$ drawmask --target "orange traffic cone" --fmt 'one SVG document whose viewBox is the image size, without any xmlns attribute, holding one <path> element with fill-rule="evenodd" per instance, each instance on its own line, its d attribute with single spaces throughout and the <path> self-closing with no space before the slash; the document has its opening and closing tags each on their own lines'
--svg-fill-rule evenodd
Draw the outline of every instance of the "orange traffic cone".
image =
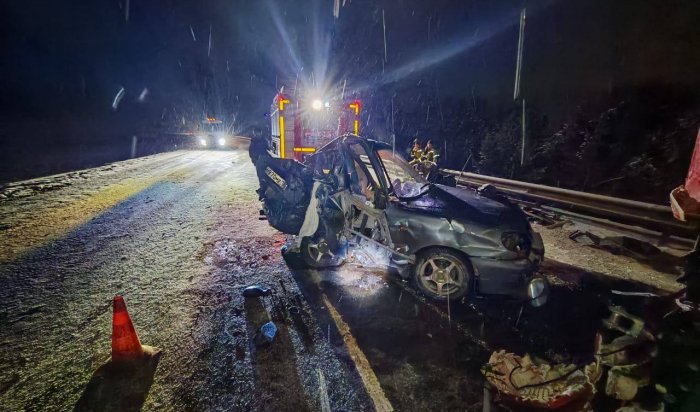
<svg viewBox="0 0 700 412">
<path fill-rule="evenodd" d="M 103 410 L 120 411 L 140 410 L 147 396 L 152 383 L 161 354 L 160 349 L 141 344 L 127 310 L 123 296 L 115 296 L 113 300 L 112 358 L 97 369 L 74 408 L 74 411 L 92 411 Z"/>
<path fill-rule="evenodd" d="M 140 359 L 144 356 L 144 352 L 134 327 L 127 310 L 124 300 L 122 296 L 116 295 L 113 300 L 113 320 L 112 343 L 112 362 L 130 361 Z"/>
</svg>

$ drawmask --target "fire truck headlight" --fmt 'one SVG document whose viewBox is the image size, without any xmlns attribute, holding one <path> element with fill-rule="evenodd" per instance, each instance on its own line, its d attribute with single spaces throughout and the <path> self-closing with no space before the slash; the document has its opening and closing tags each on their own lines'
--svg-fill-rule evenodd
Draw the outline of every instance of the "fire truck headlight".
<svg viewBox="0 0 700 412">
<path fill-rule="evenodd" d="M 226 139 L 222 137 L 218 139 L 218 145 L 221 146 L 225 146 L 226 142 Z"/>
<path fill-rule="evenodd" d="M 207 146 L 207 142 L 206 139 L 200 137 L 199 140 L 200 145 L 205 147 Z"/>
<path fill-rule="evenodd" d="M 319 99 L 314 99 L 312 102 L 312 109 L 318 111 L 320 111 L 323 107 L 323 102 Z"/>
</svg>

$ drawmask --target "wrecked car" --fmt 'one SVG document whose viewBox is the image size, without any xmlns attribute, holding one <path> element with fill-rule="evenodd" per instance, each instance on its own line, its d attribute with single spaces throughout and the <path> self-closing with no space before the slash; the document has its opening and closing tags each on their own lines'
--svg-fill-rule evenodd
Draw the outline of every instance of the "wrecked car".
<svg viewBox="0 0 700 412">
<path fill-rule="evenodd" d="M 394 268 L 405 280 L 411 278 L 422 293 L 436 300 L 457 300 L 470 293 L 511 295 L 541 305 L 546 299 L 548 287 L 545 279 L 533 276 L 544 255 L 544 248 L 540 235 L 533 231 L 523 212 L 491 187 L 478 191 L 429 183 L 387 144 L 353 135 L 345 135 L 332 141 L 301 163 L 293 160 L 273 158 L 257 145 L 251 145 L 251 157 L 256 166 L 260 186 L 258 190 L 269 224 L 284 233 L 297 235 L 297 243 L 282 253 L 290 266 L 309 268 L 330 267 L 352 262 L 368 267 Z"/>
</svg>

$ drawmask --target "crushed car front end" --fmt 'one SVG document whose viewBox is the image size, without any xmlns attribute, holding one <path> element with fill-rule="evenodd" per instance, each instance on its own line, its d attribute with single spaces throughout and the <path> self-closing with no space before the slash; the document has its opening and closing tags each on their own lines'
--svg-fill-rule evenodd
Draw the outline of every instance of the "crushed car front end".
<svg viewBox="0 0 700 412">
<path fill-rule="evenodd" d="M 448 248 L 458 252 L 468 264 L 473 280 L 472 288 L 475 293 L 508 295 L 531 302 L 535 306 L 545 304 L 549 288 L 546 279 L 536 276 L 537 270 L 544 257 L 544 247 L 541 236 L 533 230 L 521 209 L 499 194 L 492 186 L 476 190 L 434 184 L 416 186 L 419 190 L 404 186 L 394 186 L 394 191 L 404 196 L 387 210 L 387 215 L 394 230 L 394 243 L 406 254 L 418 256 L 427 251 L 437 248 Z M 379 156 L 389 158 L 388 154 Z"/>
</svg>

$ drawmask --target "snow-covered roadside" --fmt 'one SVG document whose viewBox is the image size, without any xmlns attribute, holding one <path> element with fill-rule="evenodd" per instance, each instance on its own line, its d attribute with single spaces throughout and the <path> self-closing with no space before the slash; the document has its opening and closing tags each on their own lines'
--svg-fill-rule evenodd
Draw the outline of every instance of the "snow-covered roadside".
<svg viewBox="0 0 700 412">
<path fill-rule="evenodd" d="M 655 268 L 629 256 L 614 254 L 606 250 L 580 244 L 569 238 L 572 231 L 565 226 L 551 229 L 535 224 L 534 229 L 542 236 L 545 246 L 545 259 L 551 260 L 566 264 L 591 272 L 614 278 L 635 282 L 650 286 L 663 291 L 672 292 L 679 290 L 684 286 L 676 281 L 678 275 L 673 273 L 676 268 L 669 267 L 665 268 Z"/>
</svg>

